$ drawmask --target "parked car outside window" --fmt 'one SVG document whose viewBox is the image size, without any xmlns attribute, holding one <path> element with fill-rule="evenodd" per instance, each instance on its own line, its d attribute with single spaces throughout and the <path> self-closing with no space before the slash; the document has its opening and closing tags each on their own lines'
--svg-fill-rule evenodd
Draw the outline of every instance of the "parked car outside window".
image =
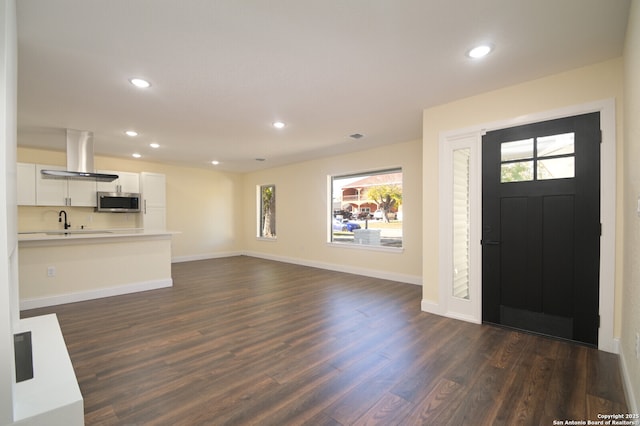
<svg viewBox="0 0 640 426">
<path fill-rule="evenodd" d="M 361 225 L 356 222 L 345 220 L 334 219 L 333 222 L 333 231 L 349 232 L 353 232 L 356 229 L 361 229 Z"/>
</svg>

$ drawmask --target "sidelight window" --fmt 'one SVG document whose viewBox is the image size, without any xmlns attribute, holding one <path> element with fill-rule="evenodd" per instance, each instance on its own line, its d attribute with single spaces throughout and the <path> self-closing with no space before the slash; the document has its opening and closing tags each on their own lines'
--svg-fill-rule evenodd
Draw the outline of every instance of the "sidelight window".
<svg viewBox="0 0 640 426">
<path fill-rule="evenodd" d="M 276 238 L 276 194 L 275 185 L 263 185 L 258 187 L 258 200 L 259 210 L 258 233 L 258 237 L 263 238 Z"/>
<path fill-rule="evenodd" d="M 570 133 L 560 134 L 501 143 L 501 183 L 520 182 L 539 180 L 575 178 L 575 133 Z"/>
<path fill-rule="evenodd" d="M 470 212 L 470 171 L 471 149 L 467 147 L 453 150 L 452 155 L 453 188 L 452 213 L 452 223 L 453 227 L 452 246 L 453 273 L 452 278 L 452 296 L 468 300 L 470 296 L 470 225 L 471 221 Z"/>
</svg>

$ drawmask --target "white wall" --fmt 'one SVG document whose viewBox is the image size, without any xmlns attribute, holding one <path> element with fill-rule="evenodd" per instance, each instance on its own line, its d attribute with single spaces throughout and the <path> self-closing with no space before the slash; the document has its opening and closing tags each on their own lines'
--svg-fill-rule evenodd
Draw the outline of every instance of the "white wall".
<svg viewBox="0 0 640 426">
<path fill-rule="evenodd" d="M 13 343 L 13 329 L 17 325 L 19 313 L 18 303 L 16 267 L 17 263 L 15 175 L 16 149 L 16 124 L 17 46 L 15 4 L 15 0 L 1 0 L 0 5 L 0 162 L 4 171 L 0 175 L 0 424 L 11 424 L 13 419 L 13 398 L 15 375 Z"/>
<path fill-rule="evenodd" d="M 245 237 L 243 247 L 252 255 L 275 259 L 419 284 L 421 273 L 421 185 L 421 140 L 399 143 L 346 155 L 323 158 L 247 174 L 245 178 L 243 193 L 245 209 L 244 214 Z M 327 243 L 329 212 L 328 176 L 399 167 L 403 169 L 403 252 L 374 251 L 355 247 L 338 247 Z M 257 217 L 256 186 L 274 183 L 276 187 L 276 221 L 277 241 L 266 241 L 256 238 L 256 223 Z"/>
<path fill-rule="evenodd" d="M 624 259 L 621 346 L 621 354 L 628 377 L 627 392 L 635 406 L 630 406 L 630 412 L 637 413 L 640 406 L 640 361 L 636 355 L 635 346 L 636 333 L 640 333 L 640 216 L 637 212 L 637 204 L 640 193 L 640 119 L 640 2 L 634 1 L 631 6 L 624 55 L 625 62 L 624 143 Z"/>
</svg>

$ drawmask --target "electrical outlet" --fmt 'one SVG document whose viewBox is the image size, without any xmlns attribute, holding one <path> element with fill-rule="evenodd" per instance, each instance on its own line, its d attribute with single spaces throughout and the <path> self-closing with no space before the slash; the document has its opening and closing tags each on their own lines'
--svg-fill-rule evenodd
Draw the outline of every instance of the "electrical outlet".
<svg viewBox="0 0 640 426">
<path fill-rule="evenodd" d="M 636 343 L 635 347 L 636 353 L 636 358 L 639 359 L 640 359 L 640 333 L 637 332 L 636 335 Z"/>
<path fill-rule="evenodd" d="M 47 276 L 50 277 L 55 277 L 56 275 L 56 268 L 53 266 L 49 266 L 47 269 Z"/>
</svg>

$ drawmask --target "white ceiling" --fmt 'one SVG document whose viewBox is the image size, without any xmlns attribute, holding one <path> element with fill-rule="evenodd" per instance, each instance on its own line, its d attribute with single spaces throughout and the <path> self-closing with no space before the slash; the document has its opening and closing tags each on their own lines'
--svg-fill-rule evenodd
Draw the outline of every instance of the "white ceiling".
<svg viewBox="0 0 640 426">
<path fill-rule="evenodd" d="M 366 148 L 422 138 L 422 110 L 449 101 L 620 56 L 622 52 L 630 0 L 322 0 L 18 0 L 18 144 L 64 150 L 64 128 L 94 131 L 96 154 L 127 157 L 138 151 L 144 160 L 211 168 L 210 160 L 220 160 L 219 170 L 243 172 L 324 156 L 352 153 Z M 483 60 L 470 60 L 464 53 L 478 43 L 492 43 L 496 49 Z M 127 82 L 130 77 L 147 78 L 153 86 L 145 90 L 136 89 Z M 288 123 L 281 131 L 270 127 L 278 119 Z M 134 139 L 124 135 L 126 129 L 136 129 L 140 135 Z M 349 137 L 353 132 L 366 135 L 356 142 Z M 162 146 L 154 150 L 147 145 L 155 141 Z"/>
</svg>

